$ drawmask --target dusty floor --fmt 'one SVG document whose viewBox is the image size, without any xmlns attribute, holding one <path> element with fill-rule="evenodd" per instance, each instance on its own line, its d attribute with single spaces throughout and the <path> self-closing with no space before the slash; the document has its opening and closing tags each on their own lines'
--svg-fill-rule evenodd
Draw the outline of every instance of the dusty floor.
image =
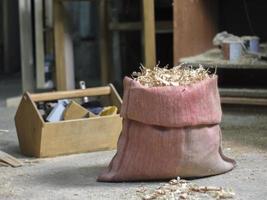
<svg viewBox="0 0 267 200">
<path fill-rule="evenodd" d="M 13 120 L 15 109 L 11 108 L 0 108 L 0 129 L 8 129 L 9 133 L 0 132 L 0 149 L 5 151 L 25 161 L 25 166 L 18 168 L 0 167 L 0 199 L 32 199 L 36 200 L 41 199 L 114 199 L 137 199 L 135 191 L 141 185 L 152 187 L 160 184 L 159 182 L 153 183 L 100 183 L 96 182 L 96 177 L 105 166 L 107 166 L 115 151 L 105 152 L 100 152 L 66 156 L 49 159 L 40 159 L 26 158 L 20 155 L 18 145 L 15 128 Z M 228 107 L 224 109 L 224 116 L 222 125 L 223 133 L 224 152 L 236 160 L 238 164 L 234 171 L 221 175 L 192 181 L 202 185 L 212 185 L 233 188 L 237 195 L 236 199 L 263 200 L 267 198 L 267 108 L 254 108 L 244 107 L 240 108 L 232 107 Z"/>
</svg>

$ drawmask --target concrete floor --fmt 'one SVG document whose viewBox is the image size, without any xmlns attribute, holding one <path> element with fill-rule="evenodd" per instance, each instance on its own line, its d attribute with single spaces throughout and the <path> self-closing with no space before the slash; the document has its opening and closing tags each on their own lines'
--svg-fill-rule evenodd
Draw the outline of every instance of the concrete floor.
<svg viewBox="0 0 267 200">
<path fill-rule="evenodd" d="M 36 159 L 23 157 L 20 153 L 13 119 L 16 109 L 12 108 L 0 108 L 0 129 L 8 129 L 9 133 L 0 132 L 0 149 L 17 157 L 26 164 L 22 167 L 18 168 L 4 167 L 0 167 L 0 199 L 24 199 L 42 199 L 46 200 L 51 199 L 115 199 L 138 199 L 135 193 L 136 189 L 141 185 L 152 187 L 158 186 L 161 182 L 145 183 L 138 182 L 134 183 L 100 183 L 96 182 L 96 177 L 104 167 L 108 165 L 115 152 L 111 151 L 80 154 L 47 159 Z M 236 193 L 236 199 L 262 200 L 267 199 L 267 116 L 267 108 L 233 107 L 226 107 L 224 111 L 223 124 L 222 122 L 224 152 L 228 155 L 236 160 L 238 165 L 233 171 L 222 175 L 194 180 L 192 181 L 202 185 L 208 185 L 221 186 L 233 189 Z"/>
</svg>

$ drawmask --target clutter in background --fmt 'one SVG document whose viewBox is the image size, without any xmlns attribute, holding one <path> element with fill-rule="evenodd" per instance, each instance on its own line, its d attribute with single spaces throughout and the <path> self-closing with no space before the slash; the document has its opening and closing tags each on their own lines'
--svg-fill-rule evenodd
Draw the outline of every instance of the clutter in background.
<svg viewBox="0 0 267 200">
<path fill-rule="evenodd" d="M 258 36 L 242 36 L 241 39 L 247 51 L 251 53 L 258 53 L 259 51 L 259 42 L 260 40 Z"/>
<path fill-rule="evenodd" d="M 69 100 L 65 99 L 63 100 L 59 100 L 56 102 L 39 102 L 37 103 L 37 107 L 40 113 L 43 117 L 46 122 L 56 122 L 60 121 L 78 119 L 87 118 L 91 118 L 117 114 L 118 108 L 115 106 L 103 106 L 100 101 L 94 100 L 96 101 L 90 102 L 92 106 L 86 107 L 78 100 Z M 95 104 L 96 106 L 93 105 Z"/>
<path fill-rule="evenodd" d="M 136 192 L 138 197 L 139 197 L 143 200 L 165 200 L 180 199 L 201 200 L 211 200 L 228 199 L 232 199 L 235 197 L 235 193 L 230 189 L 226 189 L 221 187 L 211 186 L 200 186 L 198 185 L 182 179 L 179 178 L 181 177 L 177 177 L 177 179 L 173 179 L 167 183 L 164 184 L 160 186 L 155 189 L 150 189 L 143 187 L 144 186 L 138 188 Z"/>
<path fill-rule="evenodd" d="M 260 50 L 260 38 L 257 36 L 243 36 L 239 37 L 232 34 L 226 32 L 226 31 L 222 31 L 224 32 L 219 33 L 215 36 L 213 40 L 213 45 L 218 46 L 222 49 L 223 53 L 224 59 L 232 61 L 237 61 L 241 59 L 243 57 L 247 55 L 256 57 L 260 59 L 265 58 L 267 57 L 266 55 L 261 53 Z"/>
<path fill-rule="evenodd" d="M 104 107 L 99 100 L 89 100 L 89 97 L 85 96 L 80 99 L 73 100 L 67 99 L 59 100 L 55 102 L 54 101 L 50 102 L 49 101 L 43 102 L 37 102 L 37 107 L 40 113 L 43 117 L 46 122 L 56 122 L 64 120 L 71 120 L 76 119 L 97 117 L 117 114 L 118 108 L 115 106 L 108 106 Z M 80 85 L 81 89 L 86 89 L 84 81 L 80 81 Z"/>
<path fill-rule="evenodd" d="M 143 72 L 133 79 L 126 77 L 124 80 L 124 91 L 123 102 L 120 114 L 123 119 L 123 127 L 121 135 L 118 142 L 117 152 L 109 166 L 98 178 L 99 181 L 136 181 L 161 180 L 179 176 L 184 177 L 199 177 L 219 174 L 224 173 L 233 169 L 235 165 L 235 161 L 223 155 L 221 145 L 221 132 L 220 125 L 222 113 L 216 75 L 209 76 L 207 72 L 200 67 L 195 69 L 191 68 L 169 70 L 156 67 L 150 71 L 143 69 L 147 74 Z M 169 82 L 166 83 L 167 79 L 155 79 L 159 74 L 168 75 L 167 78 L 180 76 L 181 71 L 190 74 L 186 80 L 180 78 L 181 84 L 175 78 L 177 86 L 168 86 Z M 152 75 L 143 83 L 141 77 L 145 78 L 148 74 Z M 163 87 L 145 87 L 144 85 L 150 86 L 167 85 Z M 160 69 L 164 71 L 159 73 Z M 197 72 L 201 72 L 199 76 Z"/>
<path fill-rule="evenodd" d="M 44 157 L 48 157 L 78 153 L 115 149 L 117 144 L 118 138 L 122 128 L 122 120 L 119 113 L 122 101 L 113 85 L 109 83 L 109 86 L 90 88 L 84 88 L 76 90 L 63 91 L 35 94 L 25 93 L 22 98 L 15 117 L 15 122 L 21 151 L 25 156 Z"/>
<path fill-rule="evenodd" d="M 44 65 L 45 73 L 45 83 L 44 88 L 51 89 L 54 87 L 53 74 L 53 63 L 55 62 L 54 60 L 54 56 L 51 54 L 49 54 L 45 56 L 45 61 Z"/>
</svg>

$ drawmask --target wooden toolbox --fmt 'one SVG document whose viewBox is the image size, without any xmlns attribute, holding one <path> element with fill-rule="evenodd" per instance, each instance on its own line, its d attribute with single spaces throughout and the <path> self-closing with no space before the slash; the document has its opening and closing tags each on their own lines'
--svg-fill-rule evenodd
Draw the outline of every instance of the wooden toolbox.
<svg viewBox="0 0 267 200">
<path fill-rule="evenodd" d="M 15 116 L 15 122 L 21 151 L 24 155 L 38 157 L 49 157 L 76 153 L 89 152 L 103 150 L 108 150 L 116 148 L 118 138 L 122 128 L 122 120 L 119 114 L 108 116 L 70 120 L 54 122 L 45 122 L 38 110 L 36 103 L 63 99 L 69 99 L 80 98 L 88 96 L 98 96 L 106 100 L 111 105 L 116 105 L 120 111 L 122 100 L 111 83 L 109 86 L 84 89 L 69 91 L 51 92 L 47 93 L 33 94 L 26 92 L 23 96 Z"/>
</svg>

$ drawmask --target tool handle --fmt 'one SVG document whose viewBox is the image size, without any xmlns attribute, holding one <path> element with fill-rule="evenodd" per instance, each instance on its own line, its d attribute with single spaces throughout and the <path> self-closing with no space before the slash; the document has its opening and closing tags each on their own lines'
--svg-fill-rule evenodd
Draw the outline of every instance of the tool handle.
<svg viewBox="0 0 267 200">
<path fill-rule="evenodd" d="M 111 91 L 111 88 L 108 86 L 102 86 L 104 87 L 99 87 L 84 89 L 73 90 L 67 91 L 48 92 L 44 93 L 34 94 L 29 94 L 31 98 L 34 102 L 45 101 L 49 101 L 61 99 L 75 98 L 79 98 L 87 96 L 95 96 L 110 95 Z"/>
</svg>

